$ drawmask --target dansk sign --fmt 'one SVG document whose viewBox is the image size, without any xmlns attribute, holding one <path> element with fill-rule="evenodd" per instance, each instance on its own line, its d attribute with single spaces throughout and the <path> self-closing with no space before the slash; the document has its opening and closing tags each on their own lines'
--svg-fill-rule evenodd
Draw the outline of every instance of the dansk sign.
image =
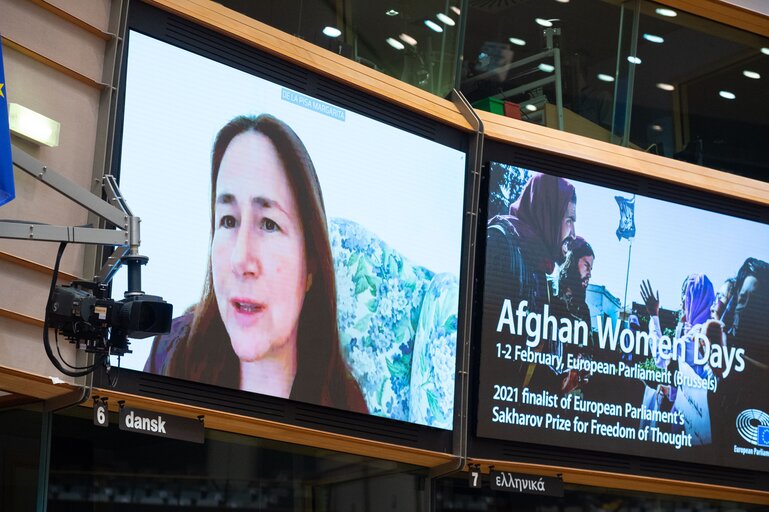
<svg viewBox="0 0 769 512">
<path fill-rule="evenodd" d="M 119 426 L 120 430 L 142 433 L 167 438 L 188 441 L 202 444 L 204 440 L 204 425 L 200 420 L 179 417 L 151 411 L 122 407 L 120 411 L 120 417 Z"/>
</svg>

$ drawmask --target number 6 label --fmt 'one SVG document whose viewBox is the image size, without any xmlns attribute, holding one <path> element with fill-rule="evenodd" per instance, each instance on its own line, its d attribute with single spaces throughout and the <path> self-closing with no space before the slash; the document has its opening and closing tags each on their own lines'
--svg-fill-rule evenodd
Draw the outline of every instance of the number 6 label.
<svg viewBox="0 0 769 512">
<path fill-rule="evenodd" d="M 107 406 L 104 402 L 96 401 L 94 403 L 94 416 L 93 421 L 94 425 L 104 427 L 108 427 L 109 423 L 108 410 Z"/>
</svg>

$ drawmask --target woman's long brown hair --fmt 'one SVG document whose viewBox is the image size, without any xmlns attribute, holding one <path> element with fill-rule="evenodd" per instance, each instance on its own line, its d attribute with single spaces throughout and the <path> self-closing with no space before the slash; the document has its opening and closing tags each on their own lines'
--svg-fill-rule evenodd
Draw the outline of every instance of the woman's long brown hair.
<svg viewBox="0 0 769 512">
<path fill-rule="evenodd" d="M 264 114 L 259 116 L 240 116 L 233 119 L 220 130 L 213 145 L 211 183 L 211 241 L 215 228 L 213 216 L 218 173 L 226 150 L 236 136 L 250 131 L 266 136 L 273 144 L 283 164 L 298 207 L 305 234 L 305 249 L 308 265 L 313 275 L 313 284 L 305 297 L 299 320 L 297 335 L 297 370 L 290 396 L 291 399 L 361 412 L 368 412 L 359 387 L 351 375 L 341 356 L 337 320 L 335 277 L 322 194 L 314 166 L 303 143 L 289 126 L 271 115 Z M 176 377 L 233 388 L 240 387 L 240 367 L 219 312 L 213 284 L 210 252 L 202 299 L 194 309 L 190 334 L 172 354 L 167 374 Z"/>
</svg>

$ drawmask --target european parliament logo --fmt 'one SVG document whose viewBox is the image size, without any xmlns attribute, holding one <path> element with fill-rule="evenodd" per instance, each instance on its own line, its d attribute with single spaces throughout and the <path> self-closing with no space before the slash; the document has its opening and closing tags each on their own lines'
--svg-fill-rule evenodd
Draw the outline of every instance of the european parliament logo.
<svg viewBox="0 0 769 512">
<path fill-rule="evenodd" d="M 757 409 L 748 409 L 741 412 L 736 419 L 736 428 L 741 437 L 746 441 L 756 446 L 769 447 L 769 414 Z"/>
</svg>

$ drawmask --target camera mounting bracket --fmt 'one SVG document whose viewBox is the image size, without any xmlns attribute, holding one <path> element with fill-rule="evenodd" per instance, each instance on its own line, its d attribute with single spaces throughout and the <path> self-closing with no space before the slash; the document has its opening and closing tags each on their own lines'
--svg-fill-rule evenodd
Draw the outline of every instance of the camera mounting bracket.
<svg viewBox="0 0 769 512">
<path fill-rule="evenodd" d="M 126 257 L 131 258 L 138 256 L 138 250 L 140 243 L 140 219 L 132 214 L 120 191 L 114 176 L 106 175 L 99 181 L 107 199 L 102 199 L 43 164 L 16 146 L 12 146 L 12 162 L 21 170 L 41 181 L 58 192 L 115 226 L 118 229 L 102 228 L 95 228 L 87 226 L 59 226 L 27 221 L 0 220 L 0 238 L 39 241 L 47 241 L 114 246 L 115 250 L 92 280 L 98 284 L 109 284 Z M 129 281 L 129 292 L 134 288 Z"/>
</svg>

